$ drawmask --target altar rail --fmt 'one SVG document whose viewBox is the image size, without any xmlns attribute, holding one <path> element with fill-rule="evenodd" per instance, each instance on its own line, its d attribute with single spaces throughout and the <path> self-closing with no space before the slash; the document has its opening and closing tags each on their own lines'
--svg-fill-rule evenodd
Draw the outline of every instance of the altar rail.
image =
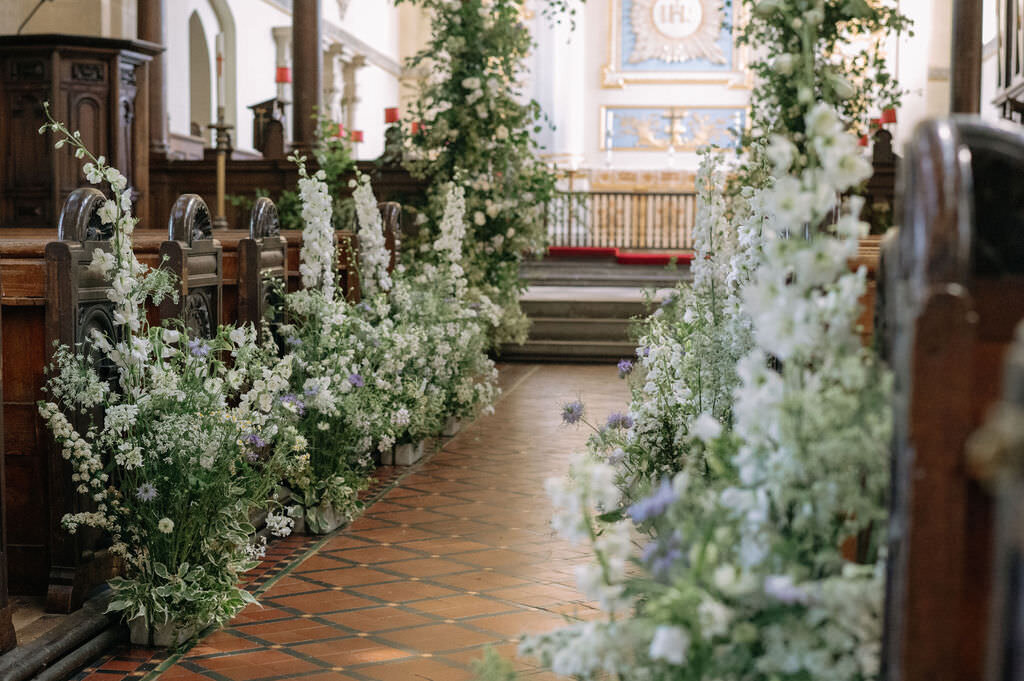
<svg viewBox="0 0 1024 681">
<path fill-rule="evenodd" d="M 546 207 L 546 218 L 548 245 L 559 247 L 584 247 L 619 248 L 637 250 L 688 250 L 694 248 L 692 235 L 697 211 L 697 198 L 695 193 L 574 191 L 559 193 Z"/>
</svg>

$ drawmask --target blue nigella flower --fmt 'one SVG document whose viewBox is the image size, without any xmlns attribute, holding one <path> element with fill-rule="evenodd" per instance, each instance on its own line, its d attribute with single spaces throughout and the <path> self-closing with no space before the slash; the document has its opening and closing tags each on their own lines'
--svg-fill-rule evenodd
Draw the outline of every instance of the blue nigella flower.
<svg viewBox="0 0 1024 681">
<path fill-rule="evenodd" d="M 302 340 L 297 337 L 291 336 L 285 339 L 285 343 L 293 347 L 298 347 L 302 345 Z"/>
<path fill-rule="evenodd" d="M 640 357 L 647 357 L 650 355 L 651 349 L 648 345 L 638 349 L 636 354 Z"/>
<path fill-rule="evenodd" d="M 355 387 L 363 387 L 365 384 L 363 377 L 357 373 L 351 373 L 348 377 L 349 382 Z"/>
<path fill-rule="evenodd" d="M 628 507 L 627 514 L 633 519 L 634 523 L 638 524 L 662 515 L 676 500 L 676 496 L 669 478 L 663 478 L 658 488 L 646 498 L 640 500 Z"/>
<path fill-rule="evenodd" d="M 369 313 L 373 312 L 373 308 L 368 304 L 364 301 L 359 303 L 356 307 L 360 310 L 364 312 Z"/>
<path fill-rule="evenodd" d="M 150 483 L 143 483 L 137 490 L 136 497 L 143 502 L 149 502 L 154 500 L 159 495 L 154 485 Z"/>
<path fill-rule="evenodd" d="M 617 366 L 618 372 L 620 378 L 624 378 L 632 373 L 634 367 L 633 362 L 627 359 L 623 359 L 618 362 Z"/>
<path fill-rule="evenodd" d="M 320 388 L 315 386 L 314 387 L 305 389 L 303 394 L 307 397 L 314 397 L 320 393 Z"/>
<path fill-rule="evenodd" d="M 633 426 L 634 422 L 631 416 L 627 414 L 619 412 L 616 412 L 609 415 L 606 424 L 606 428 L 613 429 L 628 429 Z"/>
<path fill-rule="evenodd" d="M 583 418 L 584 412 L 584 406 L 582 402 L 578 400 L 562 405 L 562 419 L 564 423 L 572 425 L 576 424 Z"/>
<path fill-rule="evenodd" d="M 193 339 L 188 342 L 188 347 L 191 354 L 196 357 L 206 357 L 210 352 L 211 348 L 206 342 L 200 339 Z"/>
</svg>

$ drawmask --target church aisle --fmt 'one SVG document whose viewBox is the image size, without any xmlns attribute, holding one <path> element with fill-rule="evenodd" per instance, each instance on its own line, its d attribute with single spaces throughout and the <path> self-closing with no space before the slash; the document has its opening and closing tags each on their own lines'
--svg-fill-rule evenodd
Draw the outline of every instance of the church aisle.
<svg viewBox="0 0 1024 681">
<path fill-rule="evenodd" d="M 459 681 L 472 678 L 469 665 L 491 644 L 507 657 L 514 655 L 518 635 L 556 627 L 567 617 L 586 617 L 595 613 L 575 587 L 574 565 L 587 556 L 555 536 L 549 525 L 550 507 L 543 485 L 545 478 L 566 472 L 569 454 L 583 445 L 589 431 L 561 425 L 560 404 L 580 397 L 596 419 L 628 402 L 627 384 L 617 379 L 614 366 L 508 364 L 501 367 L 502 394 L 494 415 L 479 418 L 425 462 L 413 468 L 348 528 L 319 542 L 271 581 L 258 596 L 262 606 L 247 607 L 228 627 L 207 637 L 181 658 L 166 660 L 147 676 L 167 681 L 235 681 L 301 679 L 312 681 L 401 681 L 412 679 Z M 538 681 L 557 678 L 520 659 L 523 678 Z M 118 660 L 110 660 L 85 679 L 112 681 Z"/>
</svg>

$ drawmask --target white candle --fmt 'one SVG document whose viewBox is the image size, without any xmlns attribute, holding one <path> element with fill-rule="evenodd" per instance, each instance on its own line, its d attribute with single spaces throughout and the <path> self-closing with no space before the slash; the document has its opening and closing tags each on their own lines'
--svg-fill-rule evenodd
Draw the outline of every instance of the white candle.
<svg viewBox="0 0 1024 681">
<path fill-rule="evenodd" d="M 218 33 L 215 40 L 216 60 L 216 76 L 217 98 L 217 106 L 221 108 L 226 107 L 224 83 L 224 62 L 225 58 L 224 37 L 224 33 Z"/>
</svg>

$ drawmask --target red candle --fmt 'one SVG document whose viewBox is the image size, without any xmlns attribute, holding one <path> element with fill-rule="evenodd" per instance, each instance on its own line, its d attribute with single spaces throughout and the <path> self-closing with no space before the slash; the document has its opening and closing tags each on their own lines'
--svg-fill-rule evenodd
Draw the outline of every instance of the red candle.
<svg viewBox="0 0 1024 681">
<path fill-rule="evenodd" d="M 863 147 L 867 147 L 869 144 L 869 136 L 866 134 L 860 137 L 859 142 L 859 146 Z"/>
<path fill-rule="evenodd" d="M 345 129 L 343 124 L 338 122 L 337 127 L 337 132 L 335 136 L 340 138 L 344 138 L 345 136 Z"/>
<path fill-rule="evenodd" d="M 291 83 L 292 81 L 290 66 L 278 66 L 276 70 L 275 81 L 277 83 Z"/>
<path fill-rule="evenodd" d="M 352 131 L 351 136 L 352 141 L 358 143 L 362 143 L 364 140 L 364 132 L 361 130 Z"/>
<path fill-rule="evenodd" d="M 418 122 L 414 121 L 411 125 L 411 131 L 413 135 L 419 134 L 422 129 L 422 125 Z"/>
<path fill-rule="evenodd" d="M 887 108 L 882 111 L 881 120 L 882 124 L 887 124 L 896 123 L 896 110 L 893 108 Z"/>
<path fill-rule="evenodd" d="M 398 122 L 400 117 L 399 114 L 399 107 L 390 107 L 385 109 L 385 122 L 389 124 Z"/>
</svg>

